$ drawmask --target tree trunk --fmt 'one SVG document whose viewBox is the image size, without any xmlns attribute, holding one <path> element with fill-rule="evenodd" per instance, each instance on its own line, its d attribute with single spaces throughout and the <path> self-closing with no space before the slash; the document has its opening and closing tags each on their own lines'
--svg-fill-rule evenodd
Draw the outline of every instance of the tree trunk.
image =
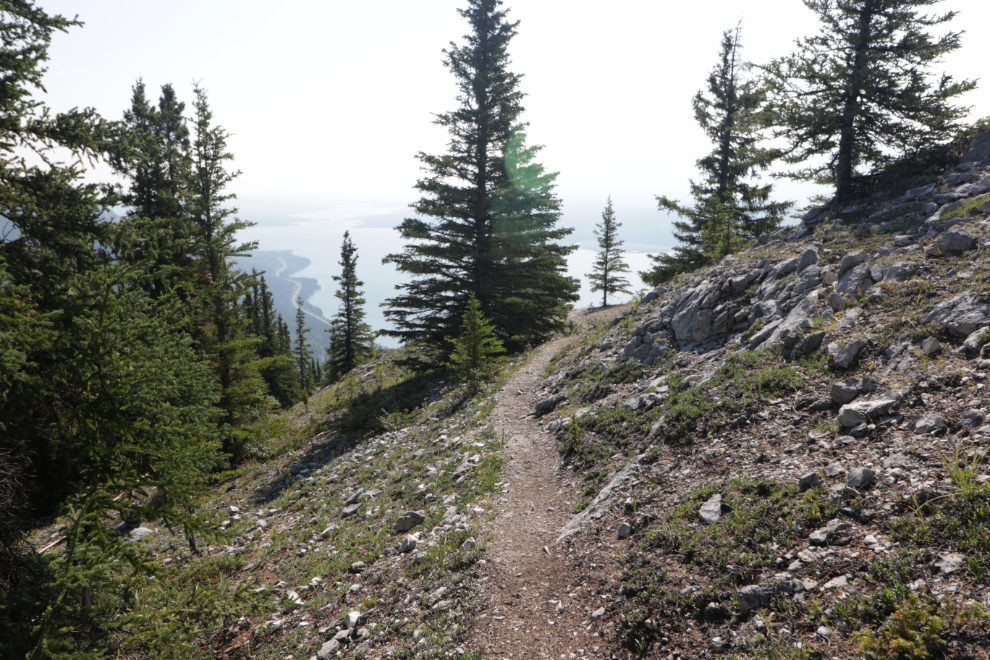
<svg viewBox="0 0 990 660">
<path fill-rule="evenodd" d="M 870 24 L 876 12 L 875 0 L 867 0 L 860 13 L 857 39 L 854 45 L 854 56 L 853 63 L 848 75 L 847 86 L 847 94 L 843 108 L 840 140 L 835 173 L 836 183 L 835 202 L 845 202 L 851 194 L 853 170 L 853 158 L 855 147 L 855 126 L 858 114 L 863 81 L 862 72 L 866 65 L 867 50 L 872 39 Z"/>
</svg>

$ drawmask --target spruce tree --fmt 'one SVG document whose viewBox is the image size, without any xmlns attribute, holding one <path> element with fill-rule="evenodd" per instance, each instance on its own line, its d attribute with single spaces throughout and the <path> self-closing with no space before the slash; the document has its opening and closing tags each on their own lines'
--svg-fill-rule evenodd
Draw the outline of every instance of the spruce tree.
<svg viewBox="0 0 990 660">
<path fill-rule="evenodd" d="M 296 304 L 295 327 L 295 336 L 294 355 L 303 393 L 309 392 L 314 385 L 310 373 L 310 362 L 313 356 L 312 349 L 306 337 L 310 330 L 306 325 L 305 312 L 303 307 L 304 302 L 301 298 L 297 298 Z"/>
<path fill-rule="evenodd" d="M 422 341 L 446 352 L 448 338 L 456 335 L 470 296 L 474 295 L 497 332 L 513 349 L 544 338 L 564 325 L 568 304 L 577 299 L 578 282 L 564 274 L 566 255 L 576 248 L 557 244 L 573 230 L 558 228 L 560 203 L 554 192 L 555 174 L 548 174 L 534 160 L 539 147 L 526 147 L 519 84 L 520 76 L 509 71 L 508 44 L 517 32 L 517 22 L 508 22 L 501 0 L 469 0 L 467 8 L 458 10 L 472 28 L 463 45 L 451 44 L 444 61 L 457 80 L 459 109 L 438 115 L 435 123 L 449 130 L 449 151 L 442 155 L 418 154 L 426 174 L 415 186 L 423 195 L 412 207 L 419 217 L 406 219 L 398 228 L 407 245 L 402 252 L 385 258 L 412 279 L 396 287 L 402 294 L 386 300 L 386 315 L 396 327 L 382 333 L 406 341 Z"/>
<path fill-rule="evenodd" d="M 458 377 L 467 384 L 471 395 L 478 391 L 481 382 L 492 379 L 498 361 L 496 356 L 505 352 L 503 345 L 494 335 L 494 327 L 483 315 L 479 301 L 471 295 L 464 313 L 459 335 L 456 339 L 448 338 L 453 348 L 448 366 L 453 368 Z"/>
<path fill-rule="evenodd" d="M 42 76 L 52 34 L 80 24 L 45 12 L 28 0 L 0 2 L 0 216 L 15 229 L 0 236 L 0 455 L 9 456 L 22 474 L 29 515 L 40 521 L 60 516 L 64 522 L 62 550 L 42 555 L 25 546 L 15 568 L 24 569 L 13 582 L 7 580 L 8 564 L 0 565 L 0 580 L 6 585 L 0 599 L 0 653 L 6 657 L 88 658 L 141 652 L 133 639 L 151 640 L 160 621 L 176 622 L 191 615 L 183 606 L 169 606 L 155 622 L 135 606 L 155 569 L 153 556 L 137 544 L 127 543 L 113 525 L 133 516 L 171 528 L 191 539 L 207 531 L 197 510 L 207 472 L 220 464 L 216 450 L 215 389 L 211 374 L 186 331 L 186 306 L 164 288 L 153 299 L 142 285 L 166 277 L 153 258 L 133 262 L 120 248 L 133 245 L 133 224 L 104 221 L 106 211 L 120 202 L 109 188 L 85 182 L 82 162 L 103 161 L 120 153 L 119 128 L 87 109 L 56 114 L 43 104 Z M 173 654 L 189 656 L 199 652 L 179 639 L 168 639 Z M 193 614 L 221 620 L 205 608 Z M 164 638 L 141 648 L 165 648 Z"/>
<path fill-rule="evenodd" d="M 190 134 L 184 114 L 185 104 L 179 101 L 171 85 L 163 85 L 157 108 L 148 102 L 144 82 L 139 80 L 132 89 L 131 108 L 124 113 L 122 141 L 112 160 L 113 167 L 130 182 L 120 198 L 129 209 L 126 218 L 127 232 L 121 234 L 122 256 L 131 263 L 154 262 L 155 278 L 146 278 L 145 287 L 156 297 L 171 289 L 193 286 L 196 281 L 196 270 L 193 244 L 195 231 L 186 208 L 186 191 L 191 173 Z"/>
<path fill-rule="evenodd" d="M 330 333 L 330 344 L 326 363 L 329 377 L 333 380 L 337 380 L 373 354 L 373 338 L 370 326 L 364 322 L 365 314 L 364 307 L 365 301 L 361 288 L 364 283 L 358 279 L 356 273 L 357 249 L 349 236 L 349 232 L 345 232 L 340 257 L 341 274 L 332 278 L 339 284 L 335 295 L 340 301 L 338 312 L 331 320 L 331 328 L 325 332 Z"/>
<path fill-rule="evenodd" d="M 791 178 L 835 186 L 835 202 L 844 203 L 854 194 L 853 177 L 864 168 L 882 167 L 902 153 L 933 145 L 951 136 L 968 109 L 952 105 L 952 98 L 976 87 L 975 81 L 955 81 L 947 74 L 933 80 L 927 69 L 960 46 L 960 32 L 948 32 L 935 39 L 928 31 L 952 21 L 955 11 L 937 15 L 920 14 L 918 10 L 937 4 L 939 0 L 804 0 L 804 4 L 817 15 L 822 27 L 818 35 L 798 40 L 796 52 L 762 67 L 769 87 L 776 136 L 790 144 L 783 158 L 787 163 L 802 164 L 813 158 L 813 164 L 787 174 Z"/>
<path fill-rule="evenodd" d="M 639 273 L 646 283 L 653 285 L 669 279 L 678 273 L 704 266 L 736 250 L 744 240 L 755 238 L 778 227 L 791 203 L 770 201 L 772 184 L 762 185 L 749 181 L 769 167 L 779 155 L 778 151 L 760 146 L 766 94 L 759 81 L 746 76 L 750 66 L 742 60 L 741 26 L 723 33 L 718 63 L 708 76 L 706 90 L 699 90 L 692 101 L 696 121 L 714 145 L 712 152 L 695 162 L 702 176 L 700 180 L 689 182 L 694 205 L 687 206 L 663 196 L 657 196 L 659 208 L 676 214 L 684 219 L 673 221 L 673 234 L 680 244 L 669 253 L 651 257 L 655 265 L 650 271 Z"/>
<path fill-rule="evenodd" d="M 607 307 L 608 294 L 630 293 L 629 281 L 620 275 L 630 271 L 622 256 L 625 251 L 621 248 L 623 241 L 618 240 L 618 228 L 622 225 L 615 218 L 610 195 L 607 204 L 602 216 L 602 220 L 594 230 L 600 250 L 595 260 L 592 273 L 587 275 L 591 283 L 591 290 L 603 292 L 603 307 Z"/>
<path fill-rule="evenodd" d="M 192 145 L 192 158 L 185 205 L 193 224 L 193 253 L 203 277 L 198 289 L 197 304 L 200 315 L 194 322 L 193 334 L 200 348 L 210 357 L 214 374 L 220 389 L 219 408 L 224 411 L 223 428 L 223 443 L 225 452 L 236 453 L 236 447 L 242 440 L 237 429 L 265 409 L 265 387 L 259 371 L 264 364 L 256 358 L 255 341 L 247 336 L 248 319 L 236 302 L 250 292 L 251 278 L 235 267 L 231 259 L 247 257 L 257 246 L 256 242 L 240 244 L 235 240 L 237 232 L 254 225 L 236 217 L 237 210 L 228 207 L 235 196 L 225 190 L 241 172 L 228 170 L 226 164 L 233 159 L 227 148 L 228 131 L 214 124 L 205 89 L 195 86 L 194 139 Z"/>
</svg>

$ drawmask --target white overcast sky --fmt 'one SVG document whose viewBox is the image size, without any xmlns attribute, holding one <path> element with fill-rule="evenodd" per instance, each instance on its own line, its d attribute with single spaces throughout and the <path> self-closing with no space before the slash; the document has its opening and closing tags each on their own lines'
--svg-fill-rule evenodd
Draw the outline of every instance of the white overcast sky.
<svg viewBox="0 0 990 660">
<path fill-rule="evenodd" d="M 349 227 L 359 247 L 374 327 L 385 324 L 378 308 L 400 278 L 380 257 L 402 247 L 394 228 L 417 196 L 413 186 L 420 174 L 417 152 L 443 153 L 447 133 L 432 124 L 433 114 L 456 108 L 454 79 L 442 64 L 442 49 L 469 31 L 456 10 L 466 0 L 284 0 L 278 3 L 254 0 L 38 0 L 48 12 L 79 17 L 86 25 L 54 38 L 46 84 L 48 104 L 56 110 L 92 106 L 107 118 L 120 118 L 129 103 L 133 83 L 142 77 L 154 99 L 161 84 L 172 83 L 190 106 L 193 80 L 207 88 L 216 121 L 234 133 L 229 145 L 243 174 L 233 185 L 243 217 L 260 224 L 245 234 L 266 249 L 291 249 L 315 262 L 304 274 L 318 278 L 324 287 L 312 300 L 329 312 L 335 307 L 330 276 L 335 273 L 341 233 Z M 721 33 L 743 19 L 745 56 L 756 64 L 791 52 L 794 39 L 817 32 L 815 16 L 798 0 L 616 0 L 512 0 L 509 17 L 522 23 L 510 47 L 513 71 L 521 73 L 530 143 L 545 145 L 540 159 L 549 171 L 559 171 L 558 191 L 564 203 L 563 225 L 576 228 L 572 239 L 583 247 L 570 262 L 573 276 L 586 274 L 596 246 L 591 231 L 611 194 L 634 272 L 648 267 L 647 253 L 671 248 L 670 219 L 656 210 L 657 193 L 688 201 L 688 179 L 695 176 L 694 162 L 712 148 L 693 120 L 690 100 L 716 61 Z M 935 70 L 961 78 L 979 78 L 990 61 L 990 3 L 985 0 L 944 0 L 933 9 L 960 12 L 950 28 L 966 30 L 962 47 Z M 961 100 L 978 117 L 990 115 L 990 79 Z M 781 181 L 774 196 L 804 205 L 815 187 Z M 585 281 L 581 303 L 592 301 Z"/>
</svg>

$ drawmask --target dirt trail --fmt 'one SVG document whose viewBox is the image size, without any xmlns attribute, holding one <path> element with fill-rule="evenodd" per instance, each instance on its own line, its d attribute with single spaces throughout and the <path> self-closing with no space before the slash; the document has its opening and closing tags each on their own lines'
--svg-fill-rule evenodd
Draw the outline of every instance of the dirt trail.
<svg viewBox="0 0 990 660">
<path fill-rule="evenodd" d="M 570 519 L 577 494 L 569 486 L 579 478 L 562 466 L 555 438 L 543 429 L 541 421 L 530 416 L 539 397 L 538 388 L 549 360 L 570 340 L 565 337 L 544 345 L 530 363 L 521 369 L 497 396 L 496 429 L 508 439 L 506 452 L 509 459 L 504 476 L 508 486 L 497 502 L 498 514 L 491 525 L 492 538 L 488 543 L 487 564 L 480 579 L 481 591 L 479 615 L 473 630 L 471 649 L 482 651 L 485 658 L 558 658 L 593 657 L 604 641 L 590 630 L 590 610 L 600 605 L 596 591 L 598 583 L 590 584 L 584 570 L 607 571 L 611 568 L 597 563 L 582 568 L 573 556 L 568 559 L 566 548 L 554 545 L 559 530 Z M 574 321 L 584 324 L 590 320 L 583 309 L 571 315 Z"/>
</svg>

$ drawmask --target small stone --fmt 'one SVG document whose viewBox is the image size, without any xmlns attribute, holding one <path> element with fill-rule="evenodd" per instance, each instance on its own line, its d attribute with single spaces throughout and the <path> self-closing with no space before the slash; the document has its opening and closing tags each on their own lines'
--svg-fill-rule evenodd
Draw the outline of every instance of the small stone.
<svg viewBox="0 0 990 660">
<path fill-rule="evenodd" d="M 322 645 L 322 646 L 316 657 L 320 660 L 328 660 L 335 657 L 341 645 L 340 642 L 335 639 L 331 639 Z"/>
<path fill-rule="evenodd" d="M 419 540 L 416 535 L 408 535 L 403 539 L 398 548 L 399 553 L 407 553 L 416 549 Z"/>
<path fill-rule="evenodd" d="M 356 503 L 345 507 L 342 511 L 342 517 L 346 518 L 357 514 L 361 507 L 361 503 Z"/>
<path fill-rule="evenodd" d="M 840 475 L 844 473 L 845 469 L 839 464 L 835 463 L 828 466 L 823 470 L 824 474 L 829 477 L 835 477 Z"/>
<path fill-rule="evenodd" d="M 955 256 L 976 248 L 977 246 L 976 239 L 965 230 L 961 228 L 955 228 L 939 235 L 929 244 L 924 248 L 924 252 L 928 255 L 934 257 Z"/>
<path fill-rule="evenodd" d="M 863 250 L 858 250 L 845 255 L 839 264 L 837 276 L 840 278 L 849 270 L 858 265 L 865 263 L 867 259 L 867 255 Z"/>
<path fill-rule="evenodd" d="M 395 533 L 399 533 L 407 531 L 418 525 L 422 524 L 425 520 L 425 516 L 423 513 L 415 511 L 408 511 L 395 522 L 393 526 L 393 530 Z"/>
<path fill-rule="evenodd" d="M 857 338 L 849 341 L 836 353 L 833 359 L 836 366 L 844 369 L 848 368 L 867 344 L 866 340 L 861 338 Z"/>
<path fill-rule="evenodd" d="M 827 590 L 846 587 L 848 584 L 848 576 L 844 575 L 832 579 L 825 583 L 822 587 L 823 590 Z"/>
<path fill-rule="evenodd" d="M 824 626 L 821 626 L 817 629 L 816 634 L 823 638 L 827 639 L 831 637 L 831 633 L 830 629 Z"/>
<path fill-rule="evenodd" d="M 888 412 L 892 406 L 897 403 L 897 399 L 877 399 L 869 401 L 859 401 L 844 405 L 839 411 L 837 419 L 840 425 L 846 428 L 851 428 L 880 417 Z"/>
<path fill-rule="evenodd" d="M 938 558 L 933 564 L 936 571 L 944 575 L 951 574 L 963 569 L 966 559 L 964 555 L 957 553 L 939 553 Z"/>
<path fill-rule="evenodd" d="M 830 397 L 833 402 L 839 405 L 843 405 L 851 402 L 857 398 L 860 394 L 859 387 L 859 383 L 858 379 L 848 379 L 844 381 L 833 383 L 830 392 Z"/>
<path fill-rule="evenodd" d="M 593 612 L 591 615 L 591 619 L 596 621 L 600 619 L 604 616 L 606 611 L 604 607 L 601 607 Z"/>
<path fill-rule="evenodd" d="M 803 476 L 799 479 L 799 488 L 802 492 L 808 490 L 821 484 L 821 479 L 817 473 L 810 473 Z"/>
<path fill-rule="evenodd" d="M 142 526 L 136 528 L 130 532 L 125 540 L 128 542 L 135 542 L 139 541 L 145 537 L 154 534 L 154 530 Z"/>
<path fill-rule="evenodd" d="M 716 522 L 721 516 L 721 494 L 715 494 L 705 503 L 701 507 L 699 511 L 699 515 L 702 521 L 708 524 Z"/>
<path fill-rule="evenodd" d="M 628 523 L 622 522 L 618 527 L 618 538 L 623 539 L 629 537 L 632 533 L 632 527 Z"/>
<path fill-rule="evenodd" d="M 985 418 L 983 412 L 978 409 L 971 408 L 966 410 L 963 414 L 961 419 L 961 423 L 968 428 L 973 428 L 980 427 L 984 422 Z"/>
<path fill-rule="evenodd" d="M 343 624 L 347 629 L 354 629 L 358 624 L 360 620 L 361 616 L 361 612 L 357 611 L 351 611 L 344 617 Z"/>
<path fill-rule="evenodd" d="M 293 475 L 298 475 L 304 472 L 304 471 L 309 472 L 305 465 L 296 463 L 298 464 L 293 464 L 290 468 L 290 473 Z"/>
<path fill-rule="evenodd" d="M 928 434 L 940 430 L 946 426 L 946 422 L 945 418 L 939 415 L 934 415 L 920 419 L 915 425 L 915 433 L 919 435 Z"/>
<path fill-rule="evenodd" d="M 469 552 L 473 551 L 476 545 L 476 541 L 472 538 L 469 538 L 464 541 L 460 547 L 460 552 Z"/>
<path fill-rule="evenodd" d="M 566 395 L 558 394 L 558 395 L 548 398 L 537 403 L 535 407 L 535 415 L 540 416 L 545 415 L 553 410 L 561 403 L 567 399 Z"/>
<path fill-rule="evenodd" d="M 847 481 L 848 486 L 858 491 L 872 484 L 876 473 L 871 469 L 862 467 L 851 470 Z"/>
<path fill-rule="evenodd" d="M 366 564 L 362 561 L 356 561 L 350 565 L 349 570 L 352 573 L 360 573 L 366 569 Z"/>
<path fill-rule="evenodd" d="M 939 341 L 933 337 L 929 337 L 922 341 L 921 346 L 925 354 L 929 356 L 937 354 L 943 349 Z"/>
<path fill-rule="evenodd" d="M 870 430 L 869 425 L 864 422 L 857 425 L 849 429 L 848 433 L 850 437 L 857 438 L 862 438 L 868 435 Z"/>
</svg>

